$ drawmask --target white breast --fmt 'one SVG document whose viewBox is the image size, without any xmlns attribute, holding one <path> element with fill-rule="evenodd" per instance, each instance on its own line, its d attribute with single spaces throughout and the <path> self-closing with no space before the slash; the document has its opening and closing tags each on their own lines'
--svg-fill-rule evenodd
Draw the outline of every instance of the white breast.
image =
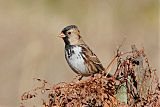
<svg viewBox="0 0 160 107">
<path fill-rule="evenodd" d="M 69 58 L 67 56 L 66 58 L 68 63 L 73 70 L 77 73 L 86 75 L 87 73 L 88 75 L 88 71 L 84 63 L 84 59 L 83 59 L 81 54 L 82 50 L 82 48 L 78 46 L 74 46 L 76 47 L 72 47 L 70 51 L 69 50 L 67 54 L 67 52 L 65 53 L 66 55 L 70 54 L 71 51 L 74 51 Z"/>
</svg>

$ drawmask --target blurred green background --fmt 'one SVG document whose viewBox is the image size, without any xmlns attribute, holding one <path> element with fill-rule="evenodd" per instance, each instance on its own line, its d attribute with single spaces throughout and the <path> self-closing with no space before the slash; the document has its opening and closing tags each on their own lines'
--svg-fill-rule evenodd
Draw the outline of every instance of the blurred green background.
<svg viewBox="0 0 160 107">
<path fill-rule="evenodd" d="M 136 44 L 138 48 L 144 47 L 150 62 L 151 66 L 160 70 L 159 63 L 160 65 L 160 58 L 159 17 L 159 4 L 158 0 L 83 0 L 79 1 L 73 0 L 0 0 L 0 86 L 0 107 L 14 107 L 19 106 L 22 93 L 31 89 L 34 87 L 34 83 L 33 78 L 39 78 L 44 79 L 54 84 L 64 81 L 67 82 L 71 81 L 76 75 L 69 67 L 66 62 L 64 56 L 64 44 L 62 40 L 57 37 L 61 30 L 67 25 L 74 24 L 78 26 L 80 30 L 84 40 L 99 58 L 104 66 L 108 64 L 112 58 L 116 53 L 116 49 L 125 37 L 128 38 L 121 49 L 124 51 L 130 51 L 130 44 Z"/>
</svg>

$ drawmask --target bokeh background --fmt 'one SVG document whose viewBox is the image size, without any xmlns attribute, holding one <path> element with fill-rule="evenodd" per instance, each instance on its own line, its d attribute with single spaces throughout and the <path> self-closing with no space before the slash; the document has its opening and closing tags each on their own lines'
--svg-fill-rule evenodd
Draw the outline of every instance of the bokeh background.
<svg viewBox="0 0 160 107">
<path fill-rule="evenodd" d="M 116 53 L 117 48 L 124 38 L 127 38 L 121 49 L 123 51 L 129 51 L 132 44 L 136 44 L 138 48 L 144 47 L 146 53 L 153 68 L 156 68 L 159 72 L 160 55 L 159 14 L 159 0 L 78 0 L 80 1 L 72 0 L 0 0 L 0 107 L 15 107 L 19 106 L 22 93 L 31 89 L 35 86 L 33 78 L 39 78 L 44 79 L 53 84 L 58 83 L 63 81 L 68 82 L 73 80 L 76 75 L 68 66 L 64 57 L 64 44 L 62 40 L 57 37 L 61 30 L 67 25 L 74 24 L 78 26 L 80 30 L 84 40 L 99 58 L 105 67 L 107 65 Z"/>
</svg>

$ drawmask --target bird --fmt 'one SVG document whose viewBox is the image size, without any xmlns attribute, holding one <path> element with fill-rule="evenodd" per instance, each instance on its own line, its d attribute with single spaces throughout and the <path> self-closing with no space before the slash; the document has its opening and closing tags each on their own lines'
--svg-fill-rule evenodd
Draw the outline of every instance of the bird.
<svg viewBox="0 0 160 107">
<path fill-rule="evenodd" d="M 105 69 L 102 64 L 98 58 L 92 51 L 88 46 L 83 40 L 79 30 L 77 26 L 75 25 L 70 25 L 63 28 L 63 29 L 59 35 L 60 38 L 62 38 L 65 44 L 65 48 L 64 50 L 65 54 L 65 58 L 68 64 L 72 70 L 80 76 L 82 76 L 78 79 L 82 79 L 80 78 L 85 77 L 96 74 L 97 73 L 102 73 Z"/>
</svg>

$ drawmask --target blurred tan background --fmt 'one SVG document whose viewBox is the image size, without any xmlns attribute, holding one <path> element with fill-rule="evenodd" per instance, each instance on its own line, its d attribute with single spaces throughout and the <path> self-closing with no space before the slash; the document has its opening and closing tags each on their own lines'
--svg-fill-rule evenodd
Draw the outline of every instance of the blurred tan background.
<svg viewBox="0 0 160 107">
<path fill-rule="evenodd" d="M 138 48 L 145 47 L 145 51 L 152 66 L 158 70 L 160 70 L 159 63 L 160 65 L 160 56 L 159 13 L 159 4 L 158 0 L 83 0 L 79 1 L 71 0 L 0 0 L 0 87 L 0 107 L 15 107 L 19 106 L 22 93 L 31 89 L 34 87 L 34 83 L 33 78 L 39 78 L 44 79 L 54 84 L 62 81 L 69 82 L 77 75 L 68 67 L 64 57 L 64 42 L 59 38 L 57 36 L 66 25 L 74 24 L 78 26 L 85 41 L 97 55 L 104 65 L 107 65 L 115 53 L 118 46 L 126 36 L 127 39 L 121 50 L 129 52 L 131 44 L 136 44 Z"/>
</svg>

